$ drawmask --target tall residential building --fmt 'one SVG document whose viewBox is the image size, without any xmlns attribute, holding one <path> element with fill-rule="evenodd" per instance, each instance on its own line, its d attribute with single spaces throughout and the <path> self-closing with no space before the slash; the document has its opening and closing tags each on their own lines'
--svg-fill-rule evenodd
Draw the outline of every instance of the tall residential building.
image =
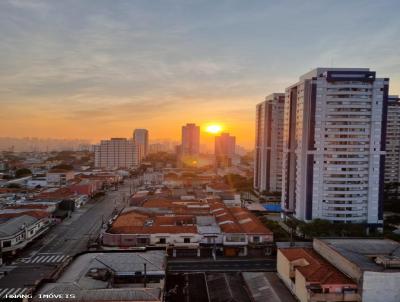
<svg viewBox="0 0 400 302">
<path fill-rule="evenodd" d="M 134 168 L 138 166 L 140 162 L 138 147 L 134 144 L 132 140 L 128 140 L 125 138 L 111 138 L 111 140 L 102 140 L 99 145 L 95 145 L 95 166 L 98 168 L 112 169 L 121 168 Z"/>
<path fill-rule="evenodd" d="M 389 79 L 385 78 L 376 78 L 376 73 L 364 68 L 318 68 L 300 77 L 300 81 L 286 89 L 284 116 L 282 200 L 282 208 L 288 213 L 292 213 L 297 219 L 309 221 L 317 218 L 341 222 L 367 223 L 371 227 L 383 225 L 383 196 L 386 125 Z"/>
<path fill-rule="evenodd" d="M 221 133 L 220 136 L 216 136 L 215 139 L 215 155 L 217 166 L 230 166 L 232 163 L 233 158 L 235 157 L 236 151 L 236 137 L 232 136 L 228 133 Z"/>
<path fill-rule="evenodd" d="M 185 125 L 187 126 L 182 126 L 182 136 L 181 153 L 183 156 L 190 155 L 197 155 L 199 154 L 200 144 L 200 127 L 195 124 L 191 123 L 192 124 L 189 123 Z"/>
<path fill-rule="evenodd" d="M 400 183 L 400 100 L 399 96 L 389 96 L 388 105 L 387 127 L 386 138 L 386 149 L 385 172 L 385 183 Z"/>
<path fill-rule="evenodd" d="M 139 151 L 139 155 L 141 159 L 147 156 L 148 155 L 149 135 L 148 130 L 146 129 L 135 129 L 133 133 L 133 139 L 134 143 L 138 146 Z"/>
<path fill-rule="evenodd" d="M 221 133 L 220 136 L 216 136 L 215 139 L 215 155 L 218 156 L 225 156 L 232 157 L 235 155 L 236 143 L 236 137 L 232 136 L 228 133 Z"/>
<path fill-rule="evenodd" d="M 264 102 L 259 103 L 256 107 L 256 132 L 254 180 L 254 187 L 257 191 L 280 192 L 282 189 L 282 161 L 283 139 L 283 117 L 285 97 L 285 93 L 275 93 L 266 97 Z"/>
</svg>

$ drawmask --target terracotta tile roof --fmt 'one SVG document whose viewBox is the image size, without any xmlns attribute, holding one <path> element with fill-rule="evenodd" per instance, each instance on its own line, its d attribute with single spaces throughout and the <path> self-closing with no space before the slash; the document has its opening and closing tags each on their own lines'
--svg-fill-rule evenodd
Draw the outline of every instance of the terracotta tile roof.
<svg viewBox="0 0 400 302">
<path fill-rule="evenodd" d="M 121 215 L 115 220 L 110 231 L 111 233 L 130 234 L 144 234 L 167 233 L 197 233 L 197 229 L 195 226 L 179 225 L 164 225 L 167 223 L 178 223 L 182 216 L 169 217 L 167 216 L 153 216 L 147 215 L 133 211 L 129 212 Z M 151 219 L 152 223 L 147 226 L 145 226 L 146 221 L 150 221 Z"/>
<path fill-rule="evenodd" d="M 303 259 L 308 263 L 308 265 L 302 266 L 296 266 L 296 268 L 305 278 L 307 283 L 317 283 L 323 285 L 341 284 L 350 285 L 356 285 L 351 279 L 342 273 L 312 249 L 310 248 L 284 248 L 279 250 L 289 261 L 293 261 Z"/>
<path fill-rule="evenodd" d="M 60 188 L 54 191 L 45 191 L 40 193 L 35 196 L 35 198 L 40 199 L 62 199 L 71 197 L 76 194 L 70 190 L 72 189 L 65 187 L 64 188 Z"/>
<path fill-rule="evenodd" d="M 225 190 L 230 191 L 235 189 L 228 185 L 227 184 L 218 182 L 219 183 L 211 183 L 206 186 L 214 190 L 220 190 L 224 191 Z"/>
<path fill-rule="evenodd" d="M 48 207 L 47 205 L 43 204 L 20 204 L 16 205 L 11 205 L 4 208 L 8 209 L 47 209 Z"/>
<path fill-rule="evenodd" d="M 271 235 L 273 234 L 256 216 L 246 209 L 238 207 L 231 207 L 233 208 L 229 208 L 229 209 L 238 222 L 245 233 L 252 234 L 267 234 Z"/>
<path fill-rule="evenodd" d="M 193 215 L 178 215 L 176 216 L 157 216 L 156 219 L 156 223 L 160 225 L 168 225 L 187 224 L 194 224 L 195 222 L 195 216 Z"/>
<path fill-rule="evenodd" d="M 0 193 L 12 193 L 22 191 L 22 189 L 18 188 L 0 188 Z"/>
<path fill-rule="evenodd" d="M 33 210 L 32 211 L 28 211 L 9 213 L 0 213 L 0 218 L 11 218 L 27 215 L 34 217 L 38 219 L 41 219 L 49 216 L 49 213 L 44 211 L 36 210 L 37 211 Z"/>
<path fill-rule="evenodd" d="M 213 200 L 205 202 L 195 201 L 186 201 L 166 199 L 149 199 L 143 205 L 144 208 L 161 208 L 168 209 L 176 216 L 165 216 L 164 214 L 152 215 L 152 216 L 132 211 L 119 216 L 113 224 L 111 232 L 116 233 L 136 232 L 137 233 L 150 233 L 161 232 L 182 233 L 185 227 L 187 232 L 197 233 L 196 226 L 191 226 L 195 221 L 195 216 L 203 216 L 214 215 L 217 222 L 223 232 L 228 233 L 270 235 L 273 233 L 261 223 L 256 216 L 246 209 L 234 207 L 227 207 L 223 202 Z M 152 219 L 152 226 L 142 227 L 146 221 Z"/>
<path fill-rule="evenodd" d="M 194 226 L 160 226 L 154 225 L 156 226 L 146 227 L 135 227 L 131 226 L 121 227 L 114 227 L 111 229 L 111 233 L 126 234 L 161 234 L 159 233 L 166 234 L 170 233 L 179 234 L 197 234 L 197 228 Z"/>
</svg>

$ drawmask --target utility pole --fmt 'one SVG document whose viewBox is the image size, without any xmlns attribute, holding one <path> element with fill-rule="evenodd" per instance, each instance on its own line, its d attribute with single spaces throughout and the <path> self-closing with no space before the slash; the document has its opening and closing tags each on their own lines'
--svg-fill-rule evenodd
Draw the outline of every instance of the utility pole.
<svg viewBox="0 0 400 302">
<path fill-rule="evenodd" d="M 148 287 L 147 286 L 147 272 L 146 263 L 144 263 L 144 288 Z"/>
</svg>

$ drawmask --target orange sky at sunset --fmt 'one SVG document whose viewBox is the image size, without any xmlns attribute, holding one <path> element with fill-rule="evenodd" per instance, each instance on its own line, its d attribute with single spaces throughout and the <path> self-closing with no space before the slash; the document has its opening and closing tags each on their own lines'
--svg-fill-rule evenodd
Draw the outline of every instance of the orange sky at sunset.
<svg viewBox="0 0 400 302">
<path fill-rule="evenodd" d="M 0 131 L 0 136 L 6 136 L 23 137 L 30 136 L 46 138 L 87 139 L 94 142 L 112 137 L 130 137 L 134 128 L 148 128 L 150 133 L 150 140 L 167 139 L 180 140 L 181 132 L 181 126 L 187 123 L 195 123 L 201 127 L 201 144 L 213 145 L 215 135 L 206 132 L 206 127 L 212 124 L 222 125 L 222 132 L 228 132 L 237 137 L 238 144 L 251 149 L 254 141 L 254 108 L 255 102 L 240 100 L 234 102 L 227 100 L 223 103 L 203 102 L 188 102 L 188 104 L 171 105 L 171 108 L 161 106 L 160 110 L 152 116 L 146 112 L 141 113 L 134 110 L 134 105 L 128 102 L 124 103 L 118 103 L 114 106 L 109 102 L 109 109 L 100 109 L 96 107 L 92 110 L 85 105 L 86 109 L 77 110 L 74 104 L 66 102 L 62 104 L 53 103 L 49 107 L 47 102 L 36 102 L 33 106 L 28 104 L 22 108 L 11 104 L 0 113 L 2 117 Z M 5 125 L 9 124 L 13 127 L 12 131 Z M 75 116 L 70 115 L 76 110 Z M 225 103 L 230 104 L 229 108 Z"/>
<path fill-rule="evenodd" d="M 112 137 L 131 137 L 134 128 L 148 128 L 151 140 L 164 139 L 180 140 L 182 124 L 193 123 L 203 126 L 210 123 L 224 124 L 224 131 L 236 136 L 237 144 L 252 149 L 254 145 L 255 106 L 271 93 L 285 92 L 285 88 L 297 82 L 301 75 L 317 67 L 364 67 L 376 71 L 378 77 L 390 77 L 390 94 L 400 94 L 399 36 L 400 32 L 398 12 L 389 1 L 347 1 L 345 10 L 341 1 L 307 1 L 294 7 L 291 1 L 71 1 L 52 1 L 46 0 L 28 1 L 10 0 L 0 2 L 0 137 L 23 137 L 85 139 L 95 142 Z M 202 143 L 213 144 L 212 134 L 202 133 Z"/>
</svg>

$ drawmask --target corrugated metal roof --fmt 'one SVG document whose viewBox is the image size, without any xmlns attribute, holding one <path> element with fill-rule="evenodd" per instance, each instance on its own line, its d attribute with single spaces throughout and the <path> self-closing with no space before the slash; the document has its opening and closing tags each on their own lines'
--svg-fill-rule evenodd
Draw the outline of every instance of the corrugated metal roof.
<svg viewBox="0 0 400 302">
<path fill-rule="evenodd" d="M 22 215 L 14 218 L 12 218 L 0 225 L 0 236 L 5 237 L 10 236 L 17 233 L 21 231 L 21 227 L 24 225 L 27 226 L 31 225 L 37 221 L 38 220 L 34 217 L 26 215 Z"/>
</svg>

